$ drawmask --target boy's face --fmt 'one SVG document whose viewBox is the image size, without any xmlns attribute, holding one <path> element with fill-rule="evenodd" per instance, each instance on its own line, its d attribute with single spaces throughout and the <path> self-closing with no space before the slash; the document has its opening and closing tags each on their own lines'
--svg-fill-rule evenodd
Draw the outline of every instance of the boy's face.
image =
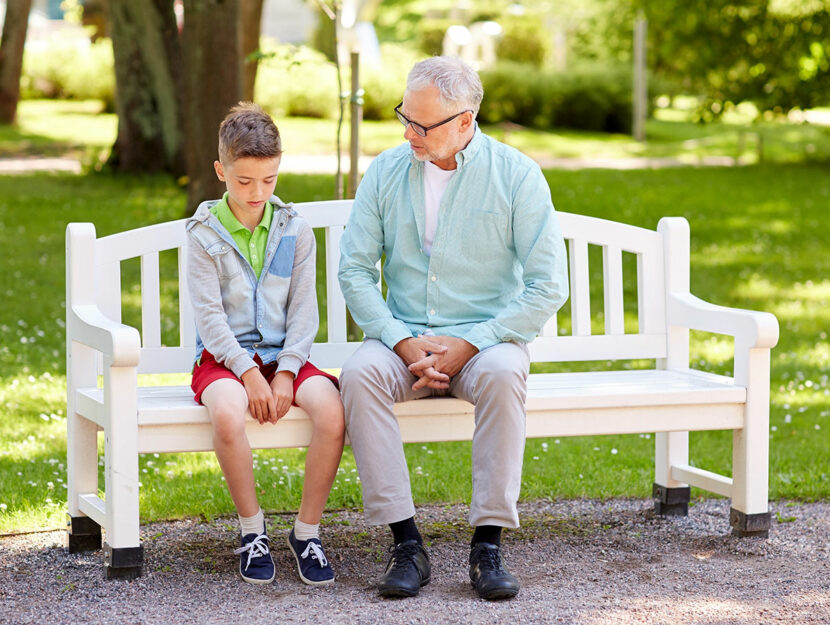
<svg viewBox="0 0 830 625">
<path fill-rule="evenodd" d="M 265 203 L 273 193 L 276 185 L 280 160 L 280 156 L 269 158 L 243 157 L 231 162 L 223 164 L 219 161 L 213 162 L 218 179 L 225 182 L 228 193 L 228 203 L 234 215 L 244 223 L 243 217 L 252 217 L 261 216 Z"/>
</svg>

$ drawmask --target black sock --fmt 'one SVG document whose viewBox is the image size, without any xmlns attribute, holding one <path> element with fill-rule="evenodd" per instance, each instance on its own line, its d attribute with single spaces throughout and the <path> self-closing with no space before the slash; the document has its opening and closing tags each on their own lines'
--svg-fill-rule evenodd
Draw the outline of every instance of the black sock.
<svg viewBox="0 0 830 625">
<path fill-rule="evenodd" d="M 388 524 L 393 534 L 393 538 L 395 545 L 410 540 L 415 540 L 420 544 L 424 543 L 415 523 L 413 516 L 409 518 L 398 522 Z"/>
<path fill-rule="evenodd" d="M 500 546 L 502 527 L 489 525 L 476 526 L 474 532 L 471 542 L 471 547 L 477 543 L 488 543 Z"/>
</svg>

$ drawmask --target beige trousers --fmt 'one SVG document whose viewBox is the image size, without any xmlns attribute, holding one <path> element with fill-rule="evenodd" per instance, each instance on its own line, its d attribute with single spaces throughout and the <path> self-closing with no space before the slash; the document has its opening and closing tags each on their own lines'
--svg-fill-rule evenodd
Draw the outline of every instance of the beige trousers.
<svg viewBox="0 0 830 625">
<path fill-rule="evenodd" d="M 477 353 L 452 380 L 448 390 L 421 389 L 414 392 L 411 387 L 416 379 L 397 355 L 378 340 L 367 339 L 344 365 L 340 381 L 347 428 L 363 489 L 365 522 L 374 525 L 400 521 L 415 515 L 407 465 L 397 421 L 393 413 L 394 403 L 416 399 L 428 401 L 430 397 L 452 396 L 466 400 L 475 406 L 475 429 L 472 442 L 472 498 L 468 520 L 472 526 L 491 525 L 512 528 L 519 526 L 517 507 L 525 442 L 525 404 L 529 357 L 527 346 L 523 344 L 501 343 Z"/>
</svg>

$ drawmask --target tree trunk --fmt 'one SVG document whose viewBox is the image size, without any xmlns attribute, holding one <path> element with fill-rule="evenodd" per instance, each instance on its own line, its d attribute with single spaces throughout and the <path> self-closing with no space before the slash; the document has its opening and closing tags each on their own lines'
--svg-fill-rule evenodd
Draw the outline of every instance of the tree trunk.
<svg viewBox="0 0 830 625">
<path fill-rule="evenodd" d="M 181 51 L 172 3 L 167 0 L 109 0 L 109 20 L 112 33 L 116 79 L 116 109 L 119 121 L 118 134 L 110 159 L 110 164 L 120 171 L 168 171 L 178 176 L 185 172 L 183 145 L 181 94 Z"/>
<path fill-rule="evenodd" d="M 242 96 L 241 51 L 238 22 L 240 15 L 239 0 L 184 0 L 184 24 L 182 32 L 184 79 L 184 119 L 186 134 L 186 156 L 188 176 L 188 212 L 193 212 L 200 201 L 221 197 L 225 188 L 215 175 L 213 163 L 217 158 L 219 125 L 231 107 L 239 102 Z"/>
<path fill-rule="evenodd" d="M 264 0 L 240 0 L 240 7 L 241 15 L 239 20 L 240 32 L 240 41 L 242 48 L 241 56 L 243 79 L 243 99 L 247 101 L 253 101 L 255 82 L 258 65 L 257 61 L 248 60 L 248 56 L 259 49 L 262 12 Z"/>
<path fill-rule="evenodd" d="M 23 53 L 27 30 L 29 13 L 31 8 L 31 0 L 7 0 L 5 18 L 2 31 L 2 41 L 0 45 L 0 124 L 11 124 L 15 121 L 20 89 L 20 80 L 22 68 Z"/>
</svg>

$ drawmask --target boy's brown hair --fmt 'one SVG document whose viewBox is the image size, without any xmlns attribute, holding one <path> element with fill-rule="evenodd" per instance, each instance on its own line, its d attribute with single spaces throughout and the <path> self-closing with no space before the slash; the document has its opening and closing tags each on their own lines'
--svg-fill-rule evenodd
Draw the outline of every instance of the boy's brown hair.
<svg viewBox="0 0 830 625">
<path fill-rule="evenodd" d="M 271 158 L 280 156 L 282 152 L 280 135 L 277 127 L 269 115 L 259 106 L 251 102 L 241 102 L 232 108 L 220 125 L 218 153 L 220 162 L 227 164 L 246 157 L 261 158 Z"/>
</svg>

